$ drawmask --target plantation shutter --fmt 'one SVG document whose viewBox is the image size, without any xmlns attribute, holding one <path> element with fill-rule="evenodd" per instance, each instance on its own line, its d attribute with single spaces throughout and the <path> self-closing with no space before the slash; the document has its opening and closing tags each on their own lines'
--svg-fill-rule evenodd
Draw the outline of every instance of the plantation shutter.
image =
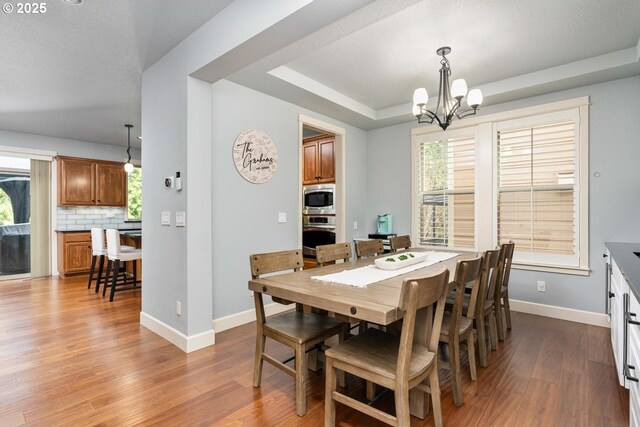
<svg viewBox="0 0 640 427">
<path fill-rule="evenodd" d="M 497 221 L 498 243 L 514 241 L 517 250 L 543 255 L 554 256 L 560 255 L 573 256 L 577 253 L 576 222 L 576 123 L 572 119 L 551 123 L 497 130 L 498 149 L 498 212 Z"/>
<path fill-rule="evenodd" d="M 475 137 L 467 137 L 438 139 L 418 143 L 418 165 L 417 169 L 418 179 L 418 235 L 420 245 L 466 248 L 475 248 Z"/>
</svg>

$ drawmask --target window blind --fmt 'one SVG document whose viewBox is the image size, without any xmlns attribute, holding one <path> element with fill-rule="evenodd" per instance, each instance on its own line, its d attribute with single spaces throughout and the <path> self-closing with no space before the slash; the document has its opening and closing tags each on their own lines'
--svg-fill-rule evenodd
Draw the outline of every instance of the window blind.
<svg viewBox="0 0 640 427">
<path fill-rule="evenodd" d="M 418 163 L 418 229 L 420 245 L 471 248 L 475 247 L 475 137 L 464 137 L 422 142 L 418 145 L 419 158 Z"/>
<path fill-rule="evenodd" d="M 575 173 L 576 169 L 575 126 L 574 120 L 498 131 L 498 199 L 497 228 L 499 244 L 514 240 L 517 250 L 543 254 L 572 255 L 576 254 L 576 221 L 575 202 L 576 184 Z"/>
</svg>

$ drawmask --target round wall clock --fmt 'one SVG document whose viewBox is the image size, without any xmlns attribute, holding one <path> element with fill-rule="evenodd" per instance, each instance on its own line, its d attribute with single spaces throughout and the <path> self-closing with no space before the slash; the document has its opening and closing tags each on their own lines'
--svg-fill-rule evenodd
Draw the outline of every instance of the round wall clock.
<svg viewBox="0 0 640 427">
<path fill-rule="evenodd" d="M 254 129 L 250 129 L 244 131 L 237 136 L 233 145 L 233 157 L 236 168 L 242 177 L 248 181 L 257 184 L 266 182 L 271 178 L 277 168 L 278 158 L 276 147 L 270 137 L 262 131 Z"/>
</svg>

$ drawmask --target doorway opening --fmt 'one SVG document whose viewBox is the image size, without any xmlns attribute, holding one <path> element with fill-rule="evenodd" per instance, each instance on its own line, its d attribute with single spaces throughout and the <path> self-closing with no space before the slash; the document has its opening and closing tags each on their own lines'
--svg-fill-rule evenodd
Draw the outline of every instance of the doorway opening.
<svg viewBox="0 0 640 427">
<path fill-rule="evenodd" d="M 31 214 L 30 189 L 31 179 L 29 159 L 0 156 L 0 279 L 9 279 L 25 277 L 30 277 L 31 269 L 30 261 L 31 253 Z"/>
</svg>

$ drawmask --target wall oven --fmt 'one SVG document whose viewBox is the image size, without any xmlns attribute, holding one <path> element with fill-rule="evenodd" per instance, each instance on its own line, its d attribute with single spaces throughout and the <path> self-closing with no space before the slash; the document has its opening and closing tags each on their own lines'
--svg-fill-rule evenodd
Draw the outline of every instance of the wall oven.
<svg viewBox="0 0 640 427">
<path fill-rule="evenodd" d="M 331 215 L 336 214 L 334 200 L 336 184 L 318 184 L 303 187 L 303 197 L 304 199 L 303 214 L 308 215 Z"/>
<path fill-rule="evenodd" d="M 303 248 L 303 255 L 308 256 L 315 257 L 316 253 L 316 246 L 336 243 L 335 230 L 335 216 L 305 216 L 303 218 L 303 232 L 302 236 Z"/>
</svg>

